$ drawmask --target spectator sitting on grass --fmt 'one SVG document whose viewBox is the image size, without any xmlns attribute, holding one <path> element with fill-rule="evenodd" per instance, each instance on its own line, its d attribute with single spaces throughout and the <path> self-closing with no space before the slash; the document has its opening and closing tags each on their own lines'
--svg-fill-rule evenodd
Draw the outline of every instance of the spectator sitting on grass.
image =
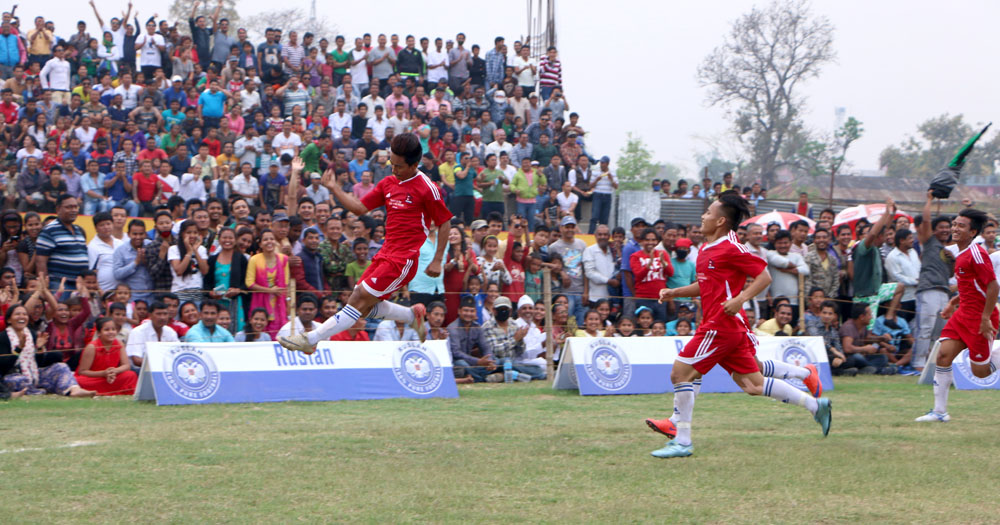
<svg viewBox="0 0 1000 525">
<path fill-rule="evenodd" d="M 883 352 L 882 343 L 888 342 L 892 337 L 887 334 L 877 337 L 870 334 L 868 326 L 872 319 L 872 312 L 866 303 L 856 303 L 852 305 L 850 319 L 844 322 L 840 329 L 840 334 L 844 353 L 847 357 L 846 368 L 857 368 L 860 374 L 873 374 L 882 372 L 888 366 L 888 356 Z"/>
<path fill-rule="evenodd" d="M 828 359 L 833 375 L 842 375 L 855 376 L 858 371 L 856 367 L 850 367 L 846 366 L 847 359 L 842 350 L 842 343 L 837 325 L 838 317 L 838 308 L 836 303 L 830 300 L 826 300 L 821 304 L 819 318 L 820 323 L 807 324 L 807 335 L 823 337 Z"/>
<path fill-rule="evenodd" d="M 319 310 L 319 302 L 315 295 L 309 292 L 298 294 L 296 309 L 296 316 L 290 321 L 282 326 L 278 331 L 277 336 L 288 336 L 291 332 L 292 323 L 295 322 L 295 329 L 296 333 L 303 333 L 317 329 L 318 325 L 314 321 Z"/>
<path fill-rule="evenodd" d="M 524 339 L 528 332 L 528 327 L 518 327 L 516 323 L 510 321 L 513 308 L 509 298 L 501 296 L 494 301 L 494 317 L 486 322 L 483 329 L 487 343 L 492 354 L 500 365 L 506 360 L 514 361 L 524 353 L 525 345 Z M 503 372 L 496 372 L 486 377 L 488 382 L 502 382 L 504 378 Z"/>
<path fill-rule="evenodd" d="M 754 329 L 754 333 L 760 336 L 789 336 L 794 335 L 796 329 L 791 325 L 793 306 L 787 303 L 783 302 L 774 307 L 775 313 L 774 318 L 765 321 Z"/>
<path fill-rule="evenodd" d="M 185 335 L 185 342 L 199 342 L 203 343 L 212 342 L 233 342 L 234 338 L 227 329 L 217 324 L 219 310 L 218 303 L 212 300 L 204 300 L 200 306 L 200 320 L 193 326 L 189 329 Z"/>
<path fill-rule="evenodd" d="M 898 316 L 896 320 L 897 328 L 893 328 L 887 325 L 884 313 L 889 303 L 883 303 L 879 309 L 880 314 L 876 320 L 871 332 L 875 336 L 890 335 L 890 340 L 882 344 L 888 358 L 889 363 L 901 368 L 900 372 L 906 375 L 915 375 L 916 371 L 910 367 L 914 342 L 913 336 L 908 323 L 902 315 Z"/>
<path fill-rule="evenodd" d="M 470 377 L 476 382 L 484 382 L 487 375 L 496 369 L 496 363 L 493 358 L 492 350 L 477 319 L 476 300 L 470 296 L 463 296 L 459 302 L 458 317 L 447 327 L 448 333 L 448 342 L 453 362 L 453 369 L 456 379 Z"/>
</svg>

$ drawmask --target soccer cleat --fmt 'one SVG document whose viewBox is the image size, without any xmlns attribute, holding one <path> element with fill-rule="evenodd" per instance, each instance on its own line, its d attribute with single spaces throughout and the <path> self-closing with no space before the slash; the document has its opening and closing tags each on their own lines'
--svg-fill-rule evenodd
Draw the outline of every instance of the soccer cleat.
<svg viewBox="0 0 1000 525">
<path fill-rule="evenodd" d="M 803 381 L 803 382 L 815 399 L 821 397 L 822 393 L 822 386 L 819 374 L 816 366 L 810 363 L 803 366 L 811 373 Z"/>
<path fill-rule="evenodd" d="M 425 322 L 426 308 L 422 303 L 417 303 L 412 305 L 411 309 L 414 315 L 414 319 L 412 327 L 415 329 L 421 342 L 426 341 L 426 329 Z"/>
<path fill-rule="evenodd" d="M 650 429 L 671 439 L 671 443 L 677 434 L 677 429 L 674 423 L 668 418 L 660 420 L 655 420 L 650 418 L 645 420 Z"/>
<path fill-rule="evenodd" d="M 651 455 L 658 458 L 664 458 L 687 457 L 692 455 L 693 451 L 693 445 L 682 445 L 672 440 L 662 448 L 651 452 Z"/>
<path fill-rule="evenodd" d="M 822 431 L 824 437 L 828 435 L 832 421 L 832 402 L 827 398 L 819 398 L 817 401 L 818 407 L 814 417 L 815 421 L 821 425 Z"/>
<path fill-rule="evenodd" d="M 941 414 L 937 413 L 932 410 L 926 413 L 926 414 L 915 419 L 916 422 L 946 422 L 950 421 L 950 415 L 947 413 Z"/>
<path fill-rule="evenodd" d="M 285 348 L 292 351 L 298 351 L 308 355 L 314 353 L 316 348 L 315 345 L 310 344 L 305 333 L 297 333 L 286 337 L 284 336 L 278 338 L 278 342 Z"/>
</svg>

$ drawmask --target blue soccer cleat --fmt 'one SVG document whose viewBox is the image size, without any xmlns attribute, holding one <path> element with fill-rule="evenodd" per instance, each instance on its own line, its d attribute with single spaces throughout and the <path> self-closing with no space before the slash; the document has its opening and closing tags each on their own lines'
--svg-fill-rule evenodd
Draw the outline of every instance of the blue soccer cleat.
<svg viewBox="0 0 1000 525">
<path fill-rule="evenodd" d="M 693 445 L 682 445 L 671 439 L 663 448 L 651 452 L 651 455 L 658 458 L 664 458 L 687 457 L 692 455 L 693 451 Z"/>
<path fill-rule="evenodd" d="M 814 417 L 815 421 L 821 424 L 823 436 L 827 436 L 829 432 L 832 420 L 832 402 L 827 398 L 819 398 L 817 401 L 818 407 Z"/>
</svg>

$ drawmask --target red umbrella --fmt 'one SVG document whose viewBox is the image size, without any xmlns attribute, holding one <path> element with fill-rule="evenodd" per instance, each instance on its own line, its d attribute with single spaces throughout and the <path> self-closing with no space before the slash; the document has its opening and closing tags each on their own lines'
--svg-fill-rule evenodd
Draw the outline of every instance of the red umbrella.
<svg viewBox="0 0 1000 525">
<path fill-rule="evenodd" d="M 853 233 L 858 221 L 863 218 L 867 220 L 871 224 L 879 220 L 885 212 L 885 203 L 877 203 L 875 204 L 867 204 L 846 208 L 836 215 L 833 226 L 835 228 L 841 225 L 849 225 Z M 897 208 L 894 220 L 900 217 L 907 217 L 912 221 L 912 217 L 908 214 L 901 211 Z"/>
<path fill-rule="evenodd" d="M 815 227 L 815 222 L 807 217 L 793 213 L 773 211 L 765 214 L 752 217 L 742 222 L 741 225 L 758 224 L 762 226 L 766 229 L 769 224 L 776 223 L 780 225 L 781 229 L 787 230 L 792 223 L 799 220 L 805 220 L 809 225 L 809 232 L 812 233 Z"/>
</svg>

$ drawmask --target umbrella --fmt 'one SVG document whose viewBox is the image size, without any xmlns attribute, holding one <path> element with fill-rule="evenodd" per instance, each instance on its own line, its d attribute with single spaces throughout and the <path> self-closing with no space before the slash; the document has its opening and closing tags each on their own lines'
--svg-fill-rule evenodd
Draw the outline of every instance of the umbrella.
<svg viewBox="0 0 1000 525">
<path fill-rule="evenodd" d="M 844 209 L 835 216 L 833 227 L 836 228 L 842 225 L 849 225 L 853 232 L 858 221 L 863 218 L 869 222 L 873 223 L 879 220 L 885 212 L 885 203 L 877 203 L 875 204 L 864 204 Z M 912 217 L 908 214 L 897 209 L 894 220 L 900 217 L 907 217 L 912 221 Z"/>
<path fill-rule="evenodd" d="M 741 225 L 758 224 L 766 228 L 769 224 L 776 223 L 780 225 L 781 229 L 787 230 L 792 223 L 799 220 L 805 220 L 809 225 L 809 232 L 812 233 L 815 228 L 815 222 L 807 217 L 793 213 L 787 212 L 781 212 L 775 211 L 752 217 L 742 222 Z"/>
</svg>

